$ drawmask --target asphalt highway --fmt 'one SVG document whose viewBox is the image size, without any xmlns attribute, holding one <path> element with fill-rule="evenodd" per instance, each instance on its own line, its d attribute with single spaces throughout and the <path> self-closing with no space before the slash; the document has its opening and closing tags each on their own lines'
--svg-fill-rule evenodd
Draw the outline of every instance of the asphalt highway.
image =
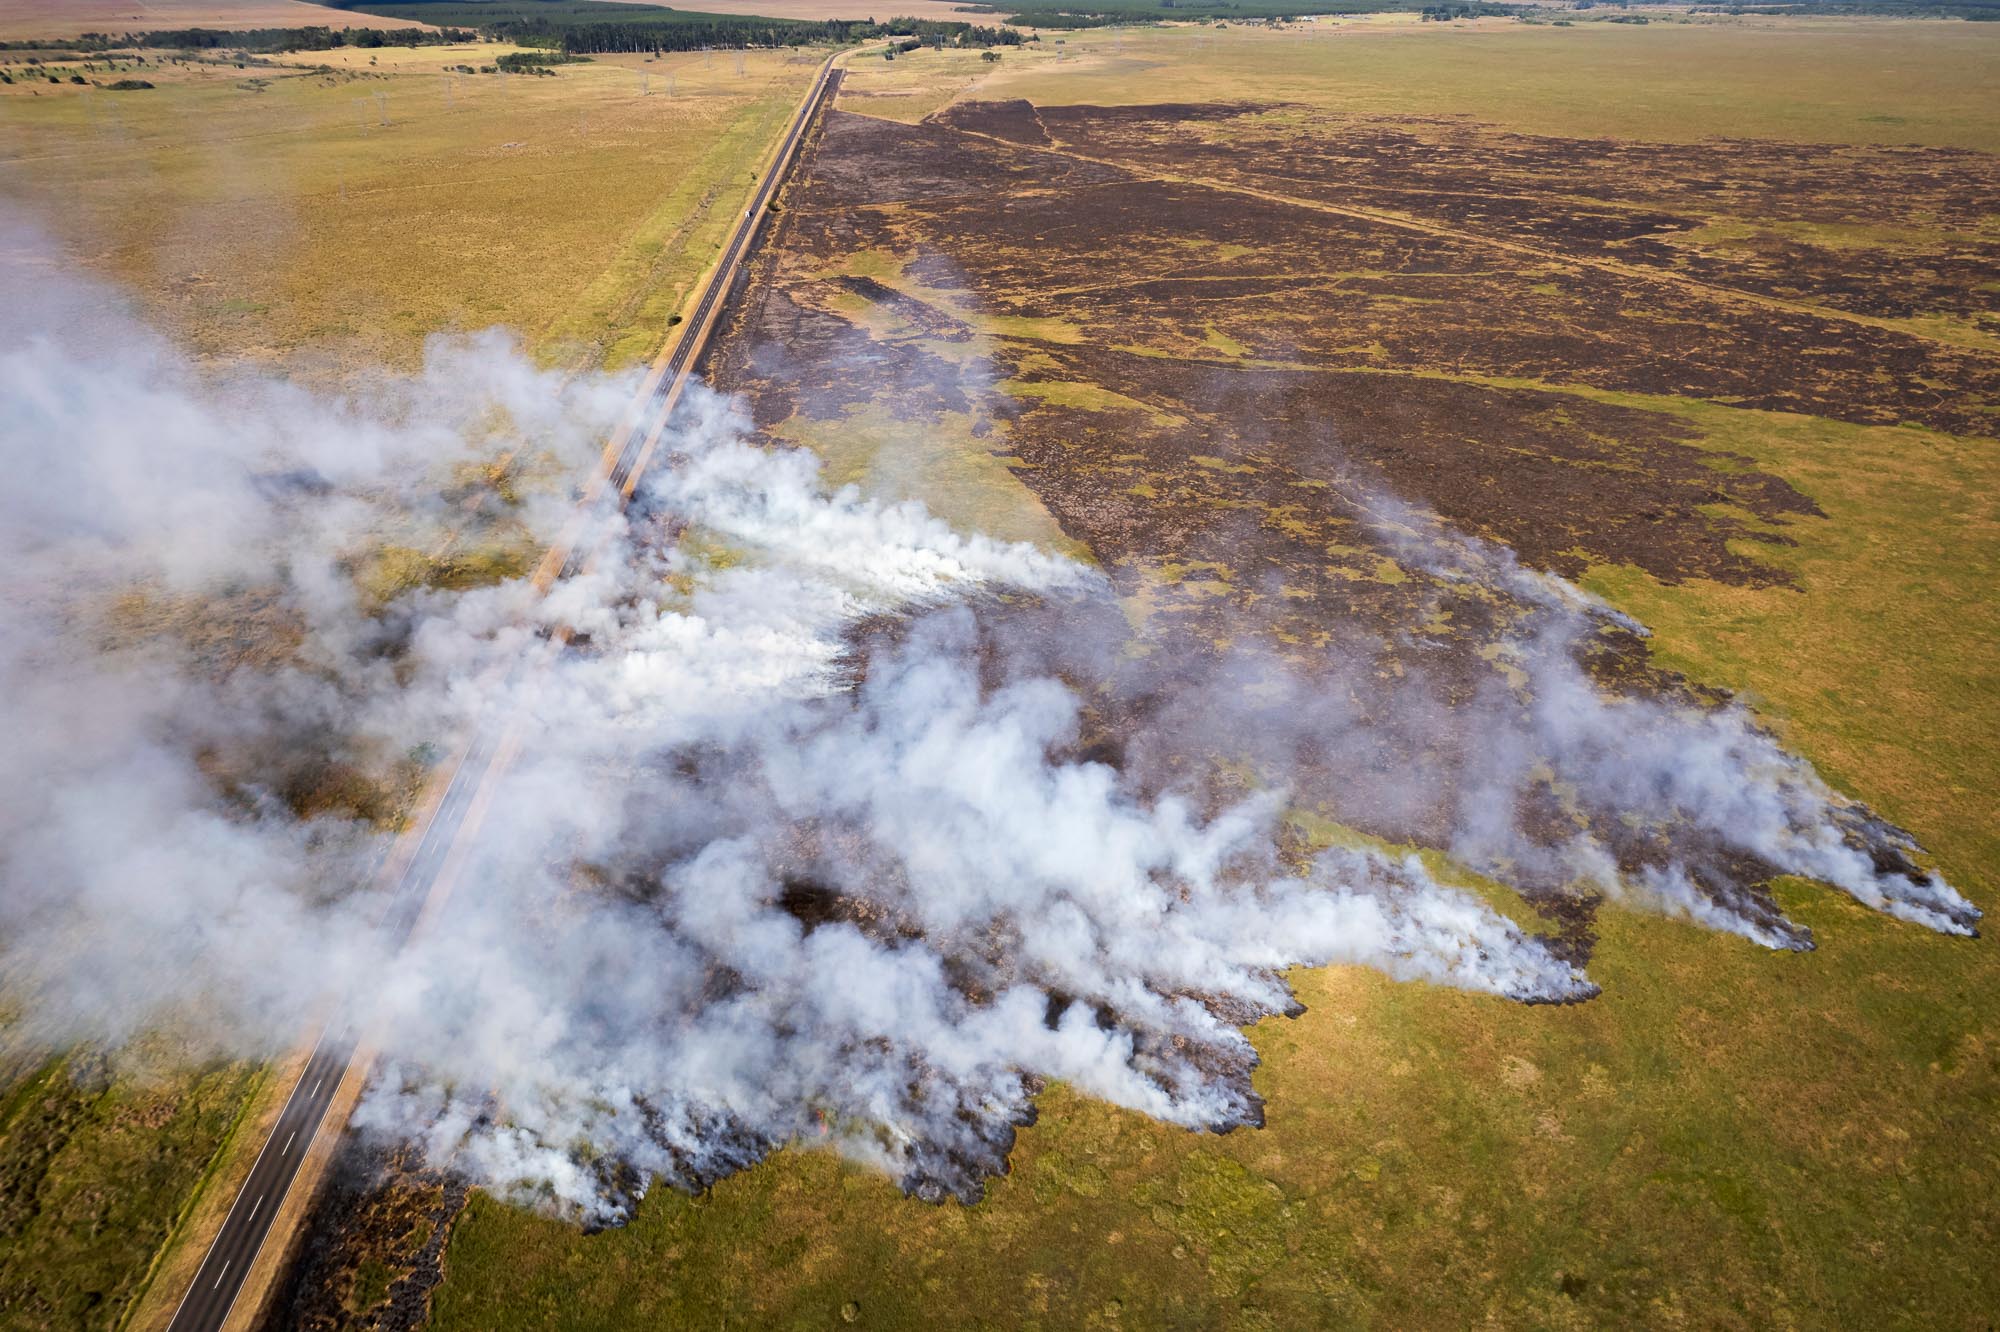
<svg viewBox="0 0 2000 1332">
<path fill-rule="evenodd" d="M 631 430 L 608 475 L 611 493 L 623 498 L 632 494 L 652 446 L 692 372 L 701 351 L 705 348 L 707 330 L 735 279 L 738 265 L 757 235 L 768 202 L 784 178 L 798 144 L 841 81 L 842 72 L 829 62 L 820 72 L 813 87 L 790 126 L 775 158 L 778 168 L 768 173 L 735 230 L 714 272 L 686 324 L 687 331 L 673 351 L 640 412 L 643 427 Z M 582 567 L 586 552 L 573 547 L 562 565 L 562 577 L 570 576 Z"/>
<path fill-rule="evenodd" d="M 174 1330 L 220 1328 L 300 1166 L 353 1059 L 358 1039 L 346 1017 L 336 1017 L 322 1030 L 305 1067 L 170 1326 Z M 461 756 L 410 861 L 399 878 L 380 925 L 396 947 L 406 940 L 458 834 L 474 797 L 491 766 L 497 747 L 484 727 L 472 746 Z"/>
<path fill-rule="evenodd" d="M 216 1332 L 223 1326 L 310 1146 L 324 1127 L 338 1132 L 342 1123 L 327 1124 L 328 1111 L 355 1058 L 360 1035 L 344 1015 L 332 1018 L 321 1032 L 304 1069 L 170 1325 L 172 1332 Z M 610 495 L 621 501 L 631 493 L 659 435 L 705 345 L 708 330 L 758 232 L 764 210 L 789 169 L 798 144 L 840 82 L 840 73 L 830 59 L 819 71 L 763 181 L 736 227 L 678 342 L 639 409 L 637 421 L 609 469 Z M 481 726 L 451 772 L 445 791 L 420 833 L 417 847 L 391 893 L 380 925 L 394 948 L 405 943 L 440 883 L 441 874 L 462 834 L 477 835 L 467 827 L 467 814 L 495 767 L 505 728 L 490 724 Z M 565 577 L 583 566 L 584 552 L 574 547 L 565 553 L 560 568 Z M 586 503 L 603 502 L 605 491 L 586 498 Z"/>
</svg>

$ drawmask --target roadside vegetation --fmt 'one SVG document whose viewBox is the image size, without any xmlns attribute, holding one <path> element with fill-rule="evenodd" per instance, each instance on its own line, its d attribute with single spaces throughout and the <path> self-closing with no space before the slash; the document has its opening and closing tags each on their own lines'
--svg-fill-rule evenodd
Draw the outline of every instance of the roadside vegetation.
<svg viewBox="0 0 2000 1332">
<path fill-rule="evenodd" d="M 185 1055 L 157 1042 L 121 1053 L 116 1064 L 100 1052 L 84 1050 L 53 1058 L 15 1078 L 0 1102 L 0 1327 L 11 1329 L 82 1329 L 114 1326 L 145 1282 L 152 1262 L 261 1076 L 254 1064 L 185 1063 Z"/>
</svg>

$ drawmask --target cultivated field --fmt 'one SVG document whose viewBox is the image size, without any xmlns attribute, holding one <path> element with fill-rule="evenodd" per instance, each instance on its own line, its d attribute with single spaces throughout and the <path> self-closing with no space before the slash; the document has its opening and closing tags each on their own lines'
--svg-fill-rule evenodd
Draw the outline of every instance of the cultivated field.
<svg viewBox="0 0 2000 1332">
<path fill-rule="evenodd" d="M 1329 648 L 1365 644 L 1378 682 L 1422 677 L 1458 701 L 1498 686 L 1509 607 L 1385 537 L 1377 496 L 1392 494 L 1602 595 L 1654 631 L 1609 639 L 1592 669 L 1640 695 L 1735 690 L 1833 782 L 1914 832 L 1972 900 L 1991 910 L 2000 737 L 1993 655 L 2000 386 L 2000 167 L 1989 103 L 2000 38 L 1974 24 L 1860 22 L 1430 27 L 1385 23 L 1056 35 L 990 63 L 968 51 L 858 66 L 715 364 L 771 437 L 820 447 L 838 477 L 925 499 L 956 523 L 1087 551 L 1122 594 L 1130 660 L 1191 661 L 1248 644 L 1309 670 Z M 1291 977 L 1308 1012 L 1256 1028 L 1266 1125 L 1220 1137 L 1191 1135 L 1053 1088 L 979 1206 L 929 1206 L 824 1153 L 791 1148 L 696 1199 L 658 1189 L 627 1228 L 591 1236 L 476 1197 L 447 1250 L 433 1317 L 443 1327 L 741 1322 L 759 1325 L 1327 1326 L 1975 1323 L 1996 1303 L 2000 971 L 1988 942 L 1940 939 L 1788 878 L 1737 904 L 1810 926 L 1818 951 L 1787 953 L 1545 884 L 1515 892 L 1458 876 L 1588 961 L 1602 997 L 1568 1008 L 1523 1007 L 1337 968 Z M 1299 834 L 1436 844 L 1457 772 L 1422 736 L 1295 790 Z"/>
</svg>

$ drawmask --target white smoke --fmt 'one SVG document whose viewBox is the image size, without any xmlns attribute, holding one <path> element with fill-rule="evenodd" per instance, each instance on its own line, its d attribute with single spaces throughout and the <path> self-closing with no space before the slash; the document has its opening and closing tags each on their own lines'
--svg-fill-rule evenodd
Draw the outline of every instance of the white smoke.
<svg viewBox="0 0 2000 1332">
<path fill-rule="evenodd" d="M 348 996 L 386 1052 L 361 1122 L 417 1137 L 487 1182 L 593 1219 L 615 1218 L 652 1176 L 693 1185 L 793 1140 L 822 1141 L 877 1164 L 923 1195 L 977 1197 L 1048 1078 L 1177 1124 L 1218 1129 L 1259 1120 L 1244 1024 L 1294 1008 L 1283 969 L 1336 962 L 1527 1001 L 1575 1001 L 1596 992 L 1576 968 L 1475 896 L 1439 883 L 1413 854 L 1344 847 L 1307 857 L 1286 848 L 1287 772 L 1222 807 L 1081 756 L 1091 698 L 1008 648 L 1003 606 L 1044 606 L 1052 634 L 1108 594 L 1098 574 L 1036 550 L 957 533 L 919 508 L 825 491 L 810 455 L 757 449 L 737 407 L 697 391 L 630 514 L 600 517 L 585 570 L 541 598 L 524 578 L 368 602 L 353 573 L 381 543 L 448 551 L 469 532 L 537 543 L 568 527 L 572 490 L 631 397 L 630 380 L 555 381 L 498 336 L 435 345 L 423 371 L 339 400 L 259 376 L 208 380 L 88 285 L 55 277 L 23 240 L 7 276 L 22 298 L 0 324 L 0 459 L 24 483 L 3 502 L 0 724 L 17 740 L 0 759 L 0 969 L 36 1040 L 116 1039 L 173 1020 L 242 1051 L 282 1047 L 327 995 Z M 1542 854 L 1612 890 L 1702 909 L 1701 863 L 1666 860 L 1628 871 L 1598 842 L 1546 848 L 1519 837 L 1508 804 L 1545 752 L 1604 809 L 1685 824 L 1932 928 L 1969 927 L 1972 909 L 1941 883 L 1877 870 L 1865 849 L 1887 835 L 1735 712 L 1601 698 L 1575 662 L 1574 643 L 1605 612 L 1481 547 L 1456 557 L 1464 575 L 1540 593 L 1511 650 L 1530 683 L 1498 723 L 1453 850 L 1493 872 Z M 380 777 L 416 751 L 504 730 L 520 747 L 493 785 L 481 840 L 447 911 L 398 955 L 372 924 L 385 905 L 367 885 L 384 838 L 356 820 L 297 817 L 264 774 L 310 754 Z M 183 617 L 130 624 L 133 587 L 153 606 L 268 606 L 268 617 L 203 637 Z M 516 495 L 461 483 L 464 469 L 526 478 Z M 1226 721 L 1243 713 L 1220 691 L 1179 700 Z M 1740 928 L 1727 903 L 1705 919 Z"/>
<path fill-rule="evenodd" d="M 1941 878 L 1919 867 L 1915 840 L 1829 788 L 1807 761 L 1784 750 L 1738 701 L 1708 703 L 1610 693 L 1591 680 L 1582 658 L 1604 628 L 1645 636 L 1645 627 L 1559 577 L 1522 567 L 1511 551 L 1442 528 L 1436 519 L 1388 497 L 1369 500 L 1375 523 L 1407 566 L 1506 595 L 1518 610 L 1494 660 L 1514 670 L 1518 684 L 1492 687 L 1469 714 L 1477 717 L 1480 735 L 1451 850 L 1466 863 L 1507 876 L 1528 873 L 1576 882 L 1777 948 L 1810 947 L 1810 934 L 1778 913 L 1767 897 L 1748 892 L 1759 879 L 1787 873 L 1829 884 L 1874 909 L 1943 933 L 1971 935 L 1981 913 Z M 1569 839 L 1539 844 L 1523 836 L 1514 812 L 1525 795 L 1556 791 L 1581 826 Z M 1624 860 L 1606 838 L 1615 834 L 1626 849 Z"/>
<path fill-rule="evenodd" d="M 42 1041 L 125 1036 L 170 1008 L 235 1044 L 268 1050 L 288 1040 L 329 986 L 382 963 L 369 921 L 378 905 L 349 889 L 366 880 L 372 834 L 337 818 L 298 822 L 267 785 L 218 779 L 216 755 L 247 750 L 374 767 L 436 733 L 356 727 L 379 709 L 434 722 L 435 703 L 388 704 L 396 669 L 378 650 L 383 626 L 363 612 L 348 564 L 386 540 L 429 545 L 490 518 L 439 498 L 459 465 L 490 459 L 503 441 L 531 438 L 546 467 L 575 470 L 629 401 L 630 384 L 612 380 L 566 385 L 529 367 L 502 334 L 435 346 L 422 375 L 379 379 L 351 399 L 311 393 L 270 376 L 208 377 L 129 316 L 109 290 L 60 272 L 51 247 L 17 219 L 0 219 L 9 302 L 0 319 L 0 451 L 9 479 L 0 494 L 0 728 L 9 737 L 0 769 L 0 972 L 21 1007 L 15 1034 Z M 567 507 L 547 496 L 505 516 L 530 537 Z"/>
<path fill-rule="evenodd" d="M 959 536 L 918 508 L 823 492 L 810 456 L 750 448 L 745 421 L 703 394 L 693 420 L 668 441 L 675 463 L 644 493 L 639 529 L 663 513 L 734 552 L 730 568 L 699 570 L 687 547 L 618 540 L 599 549 L 592 612 L 551 606 L 590 634 L 588 646 L 524 682 L 506 712 L 532 719 L 519 761 L 501 784 L 469 911 L 417 946 L 379 1020 L 422 1072 L 384 1085 L 363 1118 L 385 1126 L 420 1122 L 503 1178 L 529 1160 L 534 1185 L 588 1214 L 623 1203 L 602 1172 L 575 1170 L 574 1150 L 687 1182 L 713 1177 L 772 1142 L 823 1136 L 894 1171 L 914 1190 L 975 1197 L 1047 1077 L 1191 1128 L 1255 1120 L 1243 1021 L 1291 1006 L 1279 969 L 1336 961 L 1526 999 L 1579 999 L 1595 989 L 1478 900 L 1435 883 L 1417 860 L 1356 850 L 1326 855 L 1301 875 L 1275 855 L 1282 800 L 1275 792 L 1204 820 L 1182 799 L 1140 800 L 1109 766 L 1061 758 L 1080 730 L 1078 696 L 1047 676 L 982 682 L 974 612 L 931 613 L 848 689 L 845 632 L 860 618 L 1008 588 L 1054 597 L 1102 595 L 1094 574 L 1031 549 Z M 491 1100 L 506 1132 L 460 1138 L 471 1111 L 435 1100 L 440 1075 Z M 802 888 L 831 918 L 800 918 Z M 458 643 L 441 652 L 452 663 L 477 655 Z M 692 776 L 675 755 L 701 756 Z"/>
</svg>

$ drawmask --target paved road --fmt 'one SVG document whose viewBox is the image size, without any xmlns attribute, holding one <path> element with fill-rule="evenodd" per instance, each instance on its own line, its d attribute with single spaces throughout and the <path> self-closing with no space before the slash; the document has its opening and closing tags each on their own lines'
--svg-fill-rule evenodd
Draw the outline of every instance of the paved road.
<svg viewBox="0 0 2000 1332">
<path fill-rule="evenodd" d="M 358 1038 L 346 1016 L 338 1016 L 322 1030 L 305 1067 L 171 1324 L 172 1329 L 218 1329 L 221 1325 L 354 1056 Z M 394 890 L 380 926 L 396 947 L 406 940 L 464 822 L 466 812 L 492 764 L 497 745 L 485 727 L 473 744 L 459 759 L 446 790 Z"/>
<path fill-rule="evenodd" d="M 779 166 L 767 175 L 732 235 L 702 296 L 685 324 L 687 331 L 673 351 L 640 412 L 641 425 L 630 432 L 608 476 L 610 493 L 621 497 L 631 494 L 651 443 L 681 393 L 706 342 L 706 329 L 733 284 L 737 266 L 753 242 L 770 198 L 785 177 L 798 144 L 827 101 L 837 92 L 843 72 L 829 63 L 822 68 L 811 91 L 792 122 L 774 160 Z M 562 567 L 564 578 L 579 571 L 586 556 L 582 549 L 571 549 Z"/>
<path fill-rule="evenodd" d="M 337 1132 L 341 1125 L 325 1123 L 330 1105 L 354 1058 L 359 1037 L 345 1016 L 338 1016 L 320 1034 L 306 1066 L 170 1325 L 173 1332 L 214 1332 L 221 1328 L 308 1150 L 323 1126 Z M 839 83 L 840 73 L 830 62 L 823 66 L 782 142 L 774 164 L 736 228 L 678 343 L 640 413 L 641 427 L 631 431 L 609 474 L 612 496 L 629 494 L 664 414 L 672 409 L 703 347 L 707 325 L 733 281 L 738 263 L 754 241 L 765 207 L 790 166 L 796 146 Z M 494 767 L 504 728 L 486 724 L 460 758 L 411 859 L 391 895 L 381 926 L 394 948 L 406 941 L 438 884 L 441 871 L 465 827 L 467 813 Z M 572 548 L 562 566 L 564 576 L 577 571 L 583 554 Z"/>
</svg>

